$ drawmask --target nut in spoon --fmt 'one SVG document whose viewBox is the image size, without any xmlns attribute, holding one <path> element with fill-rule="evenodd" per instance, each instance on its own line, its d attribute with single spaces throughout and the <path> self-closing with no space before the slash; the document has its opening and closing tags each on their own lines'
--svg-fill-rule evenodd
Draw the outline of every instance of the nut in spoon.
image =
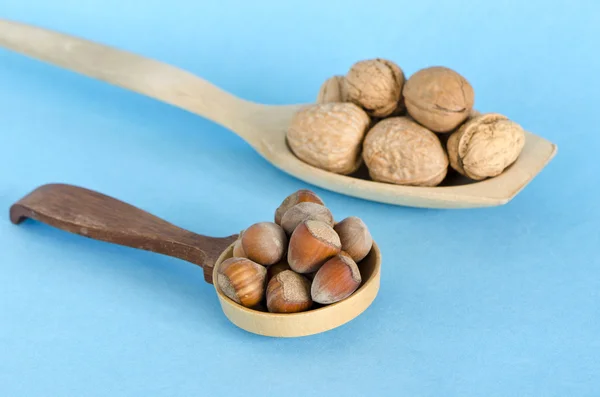
<svg viewBox="0 0 600 397">
<path fill-rule="evenodd" d="M 0 19 L 0 46 L 23 54 L 156 99 L 183 109 L 213 121 L 235 132 L 256 150 L 261 156 L 281 170 L 315 186 L 360 198 L 392 204 L 418 207 L 441 208 L 466 208 L 502 205 L 511 200 L 543 169 L 556 153 L 556 145 L 532 133 L 527 133 L 525 146 L 518 160 L 499 176 L 479 182 L 435 187 L 401 186 L 335 174 L 309 165 L 298 159 L 291 151 L 286 142 L 286 133 L 292 117 L 303 105 L 272 106 L 251 102 L 237 97 L 190 73 L 173 66 L 101 44 L 37 27 Z"/>
<path fill-rule="evenodd" d="M 10 220 L 17 225 L 29 217 L 54 227 L 90 238 L 158 253 L 182 259 L 202 267 L 206 282 L 212 283 L 220 264 L 225 260 L 233 256 L 233 245 L 238 235 L 220 238 L 203 236 L 181 228 L 131 205 L 91 190 L 64 184 L 47 184 L 39 187 L 10 207 Z M 361 286 L 349 297 L 337 303 L 305 312 L 281 314 L 263 312 L 243 307 L 224 295 L 216 284 L 214 286 L 223 311 L 230 321 L 244 330 L 261 335 L 276 337 L 296 337 L 320 333 L 342 325 L 360 315 L 374 300 L 379 290 L 381 257 L 378 246 L 374 243 L 370 253 L 361 263 L 360 268 L 362 280 Z"/>
</svg>

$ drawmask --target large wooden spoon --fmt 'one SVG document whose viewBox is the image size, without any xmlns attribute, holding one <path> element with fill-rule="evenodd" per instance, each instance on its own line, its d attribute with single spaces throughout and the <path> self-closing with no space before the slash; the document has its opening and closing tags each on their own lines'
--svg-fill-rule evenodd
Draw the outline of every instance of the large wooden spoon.
<svg viewBox="0 0 600 397">
<path fill-rule="evenodd" d="M 203 268 L 205 280 L 211 284 L 220 264 L 225 260 L 233 256 L 233 245 L 238 235 L 220 238 L 203 236 L 176 226 L 136 207 L 94 191 L 75 186 L 62 184 L 47 184 L 39 187 L 10 207 L 10 219 L 16 225 L 29 218 L 48 224 L 54 227 L 94 239 L 159 253 L 188 261 Z M 375 243 L 369 254 L 359 265 L 362 278 L 361 286 L 349 297 L 337 303 L 305 312 L 287 314 L 269 313 L 245 308 L 224 295 L 218 286 L 214 285 L 223 311 L 229 320 L 241 328 L 256 334 L 277 337 L 296 337 L 320 333 L 345 324 L 359 315 L 373 302 L 379 290 L 381 255 Z"/>
<path fill-rule="evenodd" d="M 32 26 L 0 19 L 0 46 L 10 49 L 23 54 L 148 96 L 186 110 L 211 120 L 231 130 L 240 136 L 268 161 L 283 171 L 309 183 L 322 188 L 365 199 L 399 205 L 438 208 L 465 208 L 501 205 L 507 203 L 529 183 L 555 155 L 557 149 L 556 145 L 534 134 L 527 133 L 525 148 L 516 163 L 498 177 L 474 183 L 458 180 L 454 181 L 455 185 L 434 187 L 422 187 L 402 186 L 376 182 L 352 176 L 342 176 L 313 167 L 297 159 L 286 144 L 286 132 L 292 116 L 303 105 L 273 106 L 255 103 L 237 97 L 190 73 L 170 65 L 127 52 L 79 38 Z"/>
</svg>

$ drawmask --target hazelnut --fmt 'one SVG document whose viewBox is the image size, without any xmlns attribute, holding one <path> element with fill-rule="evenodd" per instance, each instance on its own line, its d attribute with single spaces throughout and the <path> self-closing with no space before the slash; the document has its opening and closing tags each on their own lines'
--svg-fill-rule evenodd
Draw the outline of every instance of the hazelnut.
<svg viewBox="0 0 600 397">
<path fill-rule="evenodd" d="M 364 259 L 371 250 L 373 242 L 372 237 L 365 223 L 360 218 L 353 216 L 346 218 L 334 226 L 334 229 L 340 237 L 342 251 L 346 252 L 355 262 L 359 262 Z"/>
<path fill-rule="evenodd" d="M 291 269 L 286 260 L 282 260 L 282 261 L 276 264 L 272 265 L 267 268 L 267 277 L 266 275 L 267 283 L 272 278 L 278 274 L 286 270 L 290 270 Z"/>
<path fill-rule="evenodd" d="M 297 112 L 292 119 L 290 126 L 287 132 L 287 141 L 293 153 L 301 160 L 317 168 L 340 174 L 351 174 L 359 168 L 362 160 L 360 154 L 362 141 L 370 122 L 369 116 L 359 107 L 351 103 L 327 103 L 310 105 Z"/>
<path fill-rule="evenodd" d="M 275 223 L 281 225 L 281 219 L 284 214 L 289 209 L 297 204 L 304 202 L 310 202 L 322 205 L 325 205 L 322 199 L 313 192 L 307 189 L 302 189 L 293 193 L 284 199 L 281 205 L 277 209 L 275 213 Z"/>
<path fill-rule="evenodd" d="M 262 266 L 246 258 L 230 258 L 220 263 L 217 274 L 217 284 L 220 290 L 228 297 L 237 303 L 247 307 L 253 307 L 259 304 L 264 297 L 266 274 L 266 269 Z"/>
<path fill-rule="evenodd" d="M 342 102 L 346 102 L 346 97 L 344 81 L 344 76 L 333 76 L 325 81 L 320 88 L 320 90 L 317 99 L 316 103 Z"/>
<path fill-rule="evenodd" d="M 388 116 L 396 110 L 400 101 L 405 78 L 403 71 L 394 63 L 388 60 L 378 58 L 376 59 L 359 61 L 352 66 L 345 77 L 344 83 L 347 100 L 361 106 L 370 115 L 374 117 L 383 117 Z"/>
<path fill-rule="evenodd" d="M 474 92 L 472 87 L 466 79 L 455 71 L 445 67 L 429 67 L 418 71 L 407 80 L 403 90 L 404 99 L 409 114 L 419 123 L 433 131 L 442 133 L 452 131 L 462 123 L 469 115 L 474 103 Z"/>
<path fill-rule="evenodd" d="M 340 252 L 341 248 L 341 243 L 339 237 L 332 227 L 326 223 L 320 221 L 308 220 L 297 226 L 291 237 L 288 252 L 288 263 L 292 270 L 299 273 L 309 273 L 318 270 L 321 265 L 330 258 Z"/>
<path fill-rule="evenodd" d="M 316 220 L 324 222 L 333 227 L 334 221 L 333 216 L 329 209 L 322 205 L 310 202 L 303 202 L 293 206 L 283 214 L 281 221 L 281 225 L 287 234 L 291 235 L 297 226 L 304 221 L 309 220 Z"/>
<path fill-rule="evenodd" d="M 236 241 L 235 241 L 233 249 L 233 256 L 236 257 L 246 258 L 247 257 L 243 249 L 242 242 L 242 236 L 240 235 Z"/>
<path fill-rule="evenodd" d="M 434 133 L 405 117 L 395 117 L 381 120 L 368 132 L 363 145 L 363 157 L 372 179 L 376 181 L 392 183 L 403 185 L 430 186 L 436 186 L 446 177 L 448 165 L 448 158 L 439 138 Z"/>
<path fill-rule="evenodd" d="M 306 278 L 290 270 L 286 270 L 274 276 L 269 282 L 266 290 L 267 302 L 267 308 L 269 312 L 280 313 L 291 313 L 304 311 L 309 309 L 312 305 L 310 289 L 311 284 Z"/>
<path fill-rule="evenodd" d="M 242 248 L 248 259 L 265 266 L 274 264 L 280 261 L 284 256 L 286 252 L 287 242 L 287 237 L 283 229 L 277 224 L 270 222 L 261 222 L 253 225 L 244 231 L 242 238 Z"/>
<path fill-rule="evenodd" d="M 463 175 L 475 180 L 481 180 L 499 175 L 509 166 L 517 160 L 525 144 L 525 133 L 521 126 L 502 115 L 494 113 L 489 113 L 476 116 L 471 118 L 449 137 L 447 145 L 451 167 Z"/>
<path fill-rule="evenodd" d="M 361 276 L 357 265 L 348 254 L 342 252 L 329 260 L 319 269 L 312 282 L 311 291 L 312 300 L 322 304 L 331 304 L 342 300 L 354 293 L 361 283 Z"/>
</svg>

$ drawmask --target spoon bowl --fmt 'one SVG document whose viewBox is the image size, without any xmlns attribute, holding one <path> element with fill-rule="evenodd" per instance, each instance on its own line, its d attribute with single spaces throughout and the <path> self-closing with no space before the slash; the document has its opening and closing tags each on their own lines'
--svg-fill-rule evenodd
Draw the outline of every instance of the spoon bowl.
<svg viewBox="0 0 600 397">
<path fill-rule="evenodd" d="M 267 313 L 246 308 L 230 299 L 221 291 L 216 283 L 214 284 L 223 312 L 231 322 L 241 328 L 257 334 L 266 336 L 289 337 L 305 336 L 320 333 L 340 326 L 352 320 L 369 307 L 377 295 L 380 283 L 380 272 L 381 256 L 378 246 L 374 243 L 373 247 L 367 256 L 359 265 L 362 281 L 358 289 L 349 297 L 339 302 L 312 310 L 296 313 Z M 225 260 L 233 256 L 233 244 L 219 256 L 214 267 L 213 279 L 216 278 L 219 265 Z"/>
<path fill-rule="evenodd" d="M 178 227 L 136 207 L 100 193 L 76 186 L 63 184 L 48 184 L 39 187 L 10 207 L 10 219 L 16 225 L 29 218 L 45 223 L 60 229 L 98 240 L 159 253 L 188 261 L 203 268 L 206 282 L 213 283 L 224 314 L 231 322 L 244 330 L 261 335 L 275 337 L 301 337 L 327 331 L 345 324 L 359 315 L 371 305 L 379 291 L 381 255 L 375 242 L 368 256 L 359 263 L 362 281 L 358 289 L 349 297 L 337 303 L 303 312 L 283 314 L 263 312 L 243 307 L 225 296 L 214 281 L 217 275 L 218 268 L 223 261 L 233 256 L 233 245 L 239 235 L 219 238 L 204 236 Z"/>
<path fill-rule="evenodd" d="M 557 152 L 557 146 L 541 137 L 527 132 L 525 146 L 518 160 L 499 176 L 479 182 L 433 187 L 402 186 L 373 181 L 352 176 L 343 176 L 319 169 L 301 161 L 292 153 L 286 142 L 286 133 L 292 117 L 303 105 L 263 105 L 239 98 L 190 73 L 173 66 L 128 52 L 90 41 L 37 27 L 0 19 L 0 46 L 20 53 L 147 96 L 183 109 L 218 123 L 239 135 L 265 159 L 284 172 L 308 183 L 321 188 L 364 199 L 397 205 L 433 208 L 466 208 L 495 206 L 507 203 L 521 191 L 551 160 Z"/>
</svg>

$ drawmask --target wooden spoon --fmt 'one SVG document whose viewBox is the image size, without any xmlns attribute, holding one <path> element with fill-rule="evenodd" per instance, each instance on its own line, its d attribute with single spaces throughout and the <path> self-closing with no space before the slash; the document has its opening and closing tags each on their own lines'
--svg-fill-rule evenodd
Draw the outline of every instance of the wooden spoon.
<svg viewBox="0 0 600 397">
<path fill-rule="evenodd" d="M 219 265 L 225 260 L 233 256 L 233 245 L 238 235 L 220 238 L 203 236 L 181 228 L 124 202 L 84 188 L 62 184 L 50 184 L 39 187 L 10 207 L 10 220 L 17 225 L 27 218 L 37 220 L 57 228 L 94 239 L 159 253 L 188 261 L 203 268 L 205 280 L 210 284 L 216 276 Z M 242 329 L 261 335 L 277 337 L 296 337 L 320 333 L 342 325 L 360 315 L 374 300 L 379 290 L 381 254 L 375 243 L 370 253 L 359 265 L 363 281 L 358 290 L 348 298 L 335 304 L 304 312 L 289 314 L 268 313 L 243 307 L 225 296 L 218 287 L 214 285 L 223 311 L 230 321 Z"/>
<path fill-rule="evenodd" d="M 28 56 L 140 93 L 194 113 L 222 125 L 240 136 L 268 161 L 281 170 L 302 180 L 325 189 L 364 199 L 399 205 L 436 208 L 461 208 L 493 206 L 507 203 L 529 183 L 547 164 L 554 156 L 557 149 L 556 145 L 534 134 L 527 133 L 525 146 L 518 161 L 498 177 L 474 183 L 467 183 L 463 180 L 454 181 L 457 185 L 432 187 L 400 186 L 335 174 L 309 165 L 296 158 L 286 143 L 286 132 L 292 116 L 302 105 L 270 106 L 244 100 L 222 90 L 197 76 L 170 65 L 127 52 L 89 41 L 36 27 L 0 19 L 0 45 Z"/>
</svg>

